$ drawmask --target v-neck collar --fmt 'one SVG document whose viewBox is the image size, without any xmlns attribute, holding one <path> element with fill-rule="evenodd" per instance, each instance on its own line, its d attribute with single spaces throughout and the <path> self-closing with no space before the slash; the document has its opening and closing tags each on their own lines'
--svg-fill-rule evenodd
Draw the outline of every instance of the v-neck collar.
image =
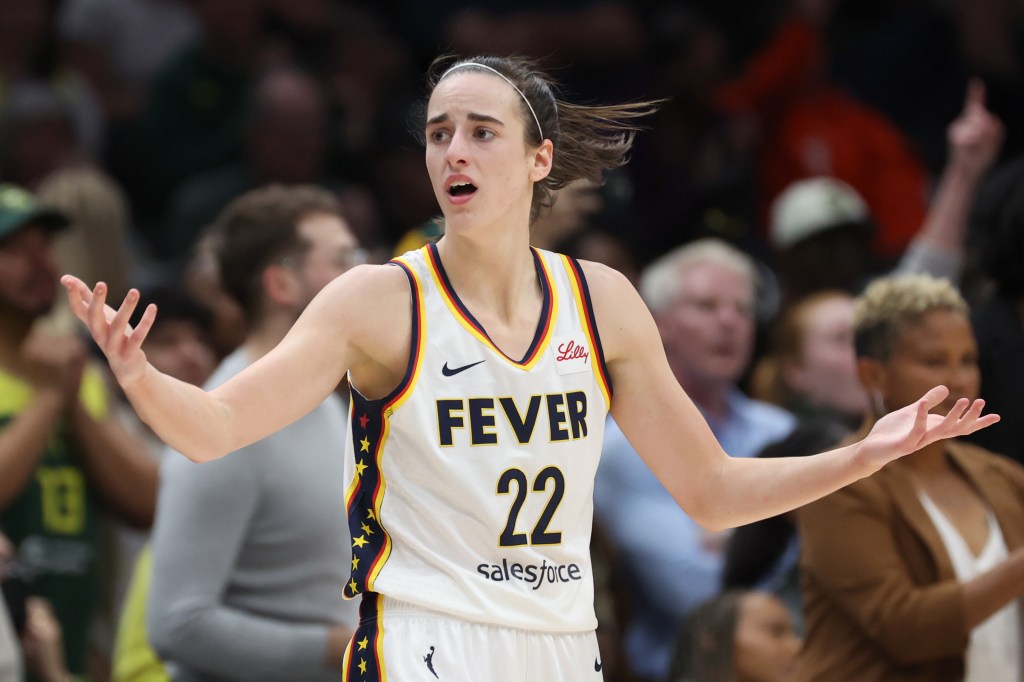
<svg viewBox="0 0 1024 682">
<path fill-rule="evenodd" d="M 542 293 L 542 307 L 534 336 L 528 349 L 522 359 L 516 360 L 510 357 L 494 343 L 484 328 L 463 303 L 451 284 L 440 257 L 436 244 L 431 243 L 425 246 L 428 265 L 440 292 L 449 309 L 462 326 L 501 357 L 513 365 L 523 369 L 530 369 L 539 359 L 541 350 L 546 346 L 550 336 L 557 311 L 557 299 L 553 294 L 551 275 L 544 260 L 535 248 L 530 247 Z"/>
</svg>

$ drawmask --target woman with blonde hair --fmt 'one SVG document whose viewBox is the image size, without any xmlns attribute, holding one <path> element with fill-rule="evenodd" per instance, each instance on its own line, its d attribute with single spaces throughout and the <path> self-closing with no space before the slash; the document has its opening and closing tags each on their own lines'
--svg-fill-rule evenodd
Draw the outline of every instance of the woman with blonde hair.
<svg viewBox="0 0 1024 682">
<path fill-rule="evenodd" d="M 1024 595 L 1024 468 L 1010 460 L 955 439 L 927 444 L 876 474 L 798 510 L 805 619 L 805 647 L 802 654 L 800 680 L 871 680 L 937 682 L 960 680 L 979 682 L 1022 679 L 1022 638 L 1020 598 Z M 979 393 L 978 351 L 963 298 L 948 282 L 921 275 L 876 280 L 856 302 L 855 335 L 859 376 L 870 397 L 871 413 L 859 436 L 893 412 L 913 402 L 915 391 L 938 382 L 949 387 L 949 397 L 932 409 L 940 412 L 957 399 L 974 399 Z"/>
</svg>

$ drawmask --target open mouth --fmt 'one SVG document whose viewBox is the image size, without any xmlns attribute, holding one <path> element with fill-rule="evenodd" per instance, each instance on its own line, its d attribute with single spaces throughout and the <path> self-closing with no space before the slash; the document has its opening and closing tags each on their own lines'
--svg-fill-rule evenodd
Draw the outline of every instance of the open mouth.
<svg viewBox="0 0 1024 682">
<path fill-rule="evenodd" d="M 448 188 L 448 192 L 450 196 L 455 197 L 469 196 L 477 191 L 477 187 L 471 183 L 464 181 L 458 181 L 451 184 Z"/>
</svg>

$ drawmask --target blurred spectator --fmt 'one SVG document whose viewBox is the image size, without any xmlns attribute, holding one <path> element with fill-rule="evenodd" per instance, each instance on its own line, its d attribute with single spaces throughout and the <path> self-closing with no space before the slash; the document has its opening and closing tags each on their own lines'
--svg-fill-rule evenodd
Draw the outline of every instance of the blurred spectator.
<svg viewBox="0 0 1024 682">
<path fill-rule="evenodd" d="M 700 409 L 726 451 L 735 456 L 751 456 L 764 444 L 789 432 L 794 424 L 792 416 L 783 410 L 747 399 L 735 386 L 749 364 L 753 345 L 755 302 L 758 285 L 756 266 L 749 256 L 719 240 L 706 239 L 678 248 L 646 268 L 641 279 L 641 293 L 657 320 L 670 364 L 679 382 Z"/>
<path fill-rule="evenodd" d="M 54 615 L 51 605 L 44 599 L 29 595 L 23 572 L 8 538 L 0 531 L 0 584 L 3 588 L 3 597 L 0 601 L 0 680 L 7 682 L 21 682 L 24 666 L 38 682 L 67 682 L 73 678 L 68 674 L 64 661 L 61 627 Z"/>
<path fill-rule="evenodd" d="M 981 394 L 986 400 L 989 409 L 1001 415 L 1001 422 L 971 436 L 972 441 L 1024 463 L 1024 332 L 1024 159 L 1018 158 L 997 171 L 979 194 L 973 221 L 975 231 L 982 245 L 982 265 L 984 273 L 994 286 L 992 291 L 974 306 L 973 324 L 978 343 L 981 378 Z"/>
<path fill-rule="evenodd" d="M 788 612 L 779 600 L 765 592 L 729 590 L 698 606 L 678 635 L 671 669 L 664 682 L 790 682 L 795 677 L 800 641 Z"/>
<path fill-rule="evenodd" d="M 839 2 L 837 10 L 827 23 L 826 34 L 829 47 L 829 71 L 834 82 L 840 83 L 856 98 L 878 109 L 911 139 L 934 176 L 938 175 L 946 157 L 946 124 L 959 108 L 964 83 L 970 75 L 982 78 L 988 86 L 990 106 L 1008 126 L 1008 149 L 1013 155 L 1022 152 L 1022 105 L 1019 33 L 1023 16 L 1019 4 L 1002 0 L 955 0 L 951 2 L 865 0 Z"/>
<path fill-rule="evenodd" d="M 26 668 L 34 680 L 41 682 L 66 682 L 74 677 L 70 675 L 65 665 L 61 626 L 57 619 L 49 602 L 38 597 L 29 597 L 26 603 L 26 621 L 21 637 L 21 646 Z"/>
<path fill-rule="evenodd" d="M 225 291 L 221 283 L 217 254 L 220 238 L 212 229 L 208 229 L 200 238 L 184 270 L 182 280 L 186 292 L 213 314 L 211 334 L 211 339 L 216 357 L 220 360 L 229 355 L 242 344 L 248 331 L 248 323 L 239 303 Z"/>
<path fill-rule="evenodd" d="M 334 393 L 319 408 L 282 430 L 215 462 L 197 465 L 176 454 L 163 459 L 159 509 L 153 537 L 153 573 L 145 625 L 156 651 L 176 668 L 176 680 L 337 679 L 345 648 L 358 620 L 355 602 L 341 603 L 339 588 L 346 582 L 352 562 L 344 500 L 338 483 L 344 479 L 341 451 L 346 435 L 346 410 Z M 247 314 L 251 323 L 243 345 L 222 362 L 205 387 L 217 386 L 275 347 L 319 290 L 351 266 L 358 244 L 342 220 L 338 203 L 332 194 L 314 187 L 274 185 L 247 193 L 229 205 L 218 220 L 217 254 L 222 283 Z"/>
<path fill-rule="evenodd" d="M 577 0 L 556 5 L 535 0 L 488 0 L 469 5 L 451 0 L 426 4 L 403 1 L 398 3 L 398 20 L 404 36 L 424 56 L 447 52 L 466 54 L 520 54 L 560 65 L 572 64 L 577 73 L 572 77 L 575 83 L 589 70 L 596 72 L 604 67 L 605 87 L 614 81 L 624 63 L 639 55 L 646 45 L 646 34 L 635 6 L 616 0 Z"/>
<path fill-rule="evenodd" d="M 1008 150 L 1013 157 L 1024 153 L 1024 127 L 1020 124 L 1024 117 L 1024 94 L 1021 87 L 1024 71 L 1021 67 L 1024 57 L 1019 36 L 1024 20 L 1024 12 L 1019 4 L 1002 0 L 956 0 L 948 5 L 951 16 L 949 23 L 956 32 L 958 53 L 967 64 L 969 71 L 982 77 L 989 86 L 991 102 L 1008 126 Z"/>
<path fill-rule="evenodd" d="M 1017 680 L 1022 674 L 1022 632 L 1020 598 L 1024 595 L 1024 467 L 964 442 L 945 441 L 929 444 L 879 471 L 796 511 L 803 550 L 800 563 L 803 579 L 806 627 L 799 679 L 837 681 L 866 679 L 940 681 Z M 876 280 L 857 301 L 855 329 L 859 374 L 872 399 L 872 415 L 863 428 L 915 400 L 924 386 L 946 385 L 951 393 L 934 411 L 945 416 L 959 399 L 977 397 L 979 387 L 978 354 L 965 301 L 948 282 L 920 275 Z"/>
<path fill-rule="evenodd" d="M 330 115 L 331 147 L 343 176 L 352 181 L 358 180 L 365 172 L 362 165 L 394 121 L 394 113 L 390 109 L 396 105 L 404 107 L 416 96 L 416 72 L 409 57 L 407 47 L 392 35 L 382 14 L 351 3 L 341 4 L 325 0 L 268 0 L 265 5 L 269 16 L 267 40 L 271 63 L 293 65 L 312 75 L 325 89 Z"/>
<path fill-rule="evenodd" d="M 274 62 L 294 64 L 312 73 L 317 73 L 323 68 L 332 45 L 338 38 L 340 13 L 338 4 L 329 0 L 264 0 L 263 4 L 266 14 L 267 35 L 265 41 L 272 53 Z"/>
<path fill-rule="evenodd" d="M 858 426 L 867 407 L 867 395 L 857 376 L 856 361 L 853 345 L 853 297 L 846 292 L 832 290 L 810 295 L 785 311 L 775 322 L 772 350 L 758 361 L 751 380 L 752 397 L 786 408 L 801 420 L 824 419 L 852 429 Z M 808 454 L 819 451 L 811 449 Z"/>
<path fill-rule="evenodd" d="M 87 362 L 83 344 L 76 338 L 43 330 L 36 322 L 51 309 L 56 295 L 57 275 L 52 248 L 52 233 L 68 224 L 64 215 L 38 205 L 29 193 L 10 185 L 0 187 L 0 434 L 0 524 L 16 546 L 20 561 L 33 575 L 33 592 L 51 602 L 63 632 L 65 661 L 72 674 L 85 674 L 88 631 L 98 594 L 99 527 L 103 508 L 127 522 L 144 527 L 151 523 L 156 500 L 157 468 L 140 443 L 128 435 L 111 415 L 109 399 L 101 371 Z"/>
<path fill-rule="evenodd" d="M 184 382 L 198 386 L 203 385 L 215 368 L 216 361 L 210 337 L 212 314 L 184 292 L 165 286 L 142 291 L 137 308 L 129 322 L 133 327 L 138 324 L 147 305 L 156 305 L 159 313 L 142 346 L 150 364 L 160 371 Z M 128 527 L 119 527 L 112 576 L 114 584 L 113 614 L 119 614 L 138 553 L 149 538 L 149 532 Z M 124 401 L 117 413 L 127 429 L 147 445 L 147 452 L 156 461 L 160 461 L 165 452 L 165 446 L 137 416 L 128 403 Z"/>
<path fill-rule="evenodd" d="M 555 193 L 553 204 L 549 210 L 542 212 L 531 226 L 531 244 L 538 248 L 551 250 L 563 240 L 569 238 L 587 228 L 589 219 L 601 210 L 603 202 L 598 184 L 592 181 L 581 179 L 570 183 Z"/>
<path fill-rule="evenodd" d="M 439 215 L 408 231 L 399 239 L 395 247 L 393 255 L 398 256 L 408 251 L 418 249 L 428 243 L 435 242 L 444 234 L 444 217 Z"/>
<path fill-rule="evenodd" d="M 43 124 L 33 125 L 32 118 L 43 118 L 50 127 L 55 126 L 54 117 L 64 118 L 75 139 L 92 154 L 97 154 L 101 146 L 103 130 L 102 114 L 91 90 L 78 74 L 63 63 L 53 35 L 53 3 L 48 0 L 7 0 L 0 15 L 0 111 L 4 111 L 8 130 L 15 119 L 21 127 L 34 131 Z M 27 178 L 5 175 L 5 179 L 34 187 Z"/>
<path fill-rule="evenodd" d="M 18 619 L 24 618 L 23 609 L 24 593 L 18 590 L 18 594 L 11 579 L 15 577 L 10 569 L 14 555 L 14 549 L 9 540 L 0 531 L 0 680 L 18 682 L 22 680 L 22 658 L 20 648 L 18 627 L 12 618 L 12 608 L 18 612 Z"/>
<path fill-rule="evenodd" d="M 338 187 L 327 176 L 327 112 L 323 93 L 319 84 L 303 72 L 285 68 L 277 68 L 264 75 L 255 85 L 245 116 L 243 157 L 237 161 L 187 177 L 171 197 L 165 228 L 155 238 L 156 251 L 162 258 L 177 259 L 189 252 L 201 230 L 212 222 L 227 203 L 250 189 L 274 182 L 289 184 L 312 183 Z"/>
<path fill-rule="evenodd" d="M 300 69 L 315 80 L 326 108 L 324 137 L 327 157 L 322 175 L 348 184 L 340 193 L 347 220 L 364 247 L 383 257 L 389 255 L 399 234 L 436 211 L 436 202 L 422 171 L 422 156 L 409 132 L 409 111 L 419 100 L 419 72 L 409 54 L 409 48 L 392 33 L 393 13 L 385 15 L 379 8 L 324 0 L 269 0 L 265 5 L 269 17 L 264 49 L 268 64 Z"/>
<path fill-rule="evenodd" d="M 610 231 L 603 228 L 597 228 L 575 233 L 555 247 L 556 251 L 570 255 L 576 258 L 602 263 L 620 272 L 635 286 L 639 286 L 639 269 L 630 244 Z"/>
<path fill-rule="evenodd" d="M 127 3 L 116 0 L 65 0 L 60 6 L 57 22 L 59 35 L 68 56 L 69 65 L 86 78 L 97 97 L 107 121 L 120 122 L 128 120 L 139 111 L 146 92 L 155 75 L 180 51 L 199 37 L 199 23 L 187 0 L 133 0 Z"/>
<path fill-rule="evenodd" d="M 870 241 L 877 228 L 868 205 L 853 187 L 835 178 L 815 177 L 794 182 L 774 200 L 771 209 L 769 236 L 775 251 L 784 300 L 791 302 L 818 290 L 833 288 L 855 293 L 884 266 L 871 254 Z M 969 210 L 984 175 L 998 155 L 1004 137 L 1003 126 L 986 108 L 984 84 L 974 79 L 969 85 L 962 112 L 947 127 L 948 159 L 924 220 L 896 267 L 895 273 L 924 272 L 958 282 L 963 268 Z"/>
<path fill-rule="evenodd" d="M 5 181 L 34 189 L 49 175 L 65 167 L 86 161 L 89 157 L 83 137 L 84 132 L 79 127 L 69 106 L 49 84 L 32 81 L 15 85 L 6 91 L 0 119 L 0 175 Z"/>
<path fill-rule="evenodd" d="M 166 671 L 150 645 L 144 621 L 146 602 L 152 568 L 151 552 L 144 546 L 150 534 L 128 528 L 118 528 L 116 549 L 113 566 L 114 599 L 111 612 L 118 621 L 112 663 L 114 680 L 151 682 L 169 679 Z M 156 305 L 159 313 L 142 346 L 149 362 L 160 371 L 188 383 L 199 386 L 208 379 L 216 364 L 209 333 L 212 325 L 212 314 L 188 295 L 169 287 L 158 287 L 141 293 L 138 304 L 129 322 L 132 327 L 137 326 L 148 304 Z M 158 461 L 166 451 L 165 446 L 125 403 L 120 415 L 127 427 L 147 443 L 152 457 Z"/>
<path fill-rule="evenodd" d="M 617 217 L 623 238 L 631 238 L 640 230 L 644 239 L 636 239 L 633 246 L 642 262 L 649 262 L 677 245 L 708 236 L 718 237 L 756 253 L 760 245 L 754 245 L 756 217 L 752 203 L 754 127 L 727 122 L 714 106 L 713 93 L 728 74 L 731 35 L 727 29 L 736 29 L 710 19 L 710 2 L 699 8 L 693 3 L 667 3 L 650 18 L 652 35 L 651 92 L 667 99 L 651 121 L 650 130 L 638 137 L 635 156 L 624 170 L 630 181 L 623 190 L 628 208 Z M 747 3 L 743 13 L 749 16 L 759 12 Z"/>
<path fill-rule="evenodd" d="M 111 682 L 171 682 L 171 677 L 168 668 L 152 647 L 145 622 L 152 571 L 152 553 L 150 545 L 146 545 L 139 554 L 132 573 L 117 628 L 112 657 Z"/>
<path fill-rule="evenodd" d="M 658 326 L 671 368 L 727 453 L 739 457 L 753 457 L 762 447 L 787 435 L 796 423 L 792 415 L 778 407 L 755 401 L 742 394 L 736 384 L 750 361 L 754 338 L 755 267 L 748 256 L 718 240 L 704 240 L 676 249 L 648 267 L 642 275 L 640 291 Z M 668 670 L 673 634 L 690 610 L 719 590 L 725 536 L 710 535 L 684 513 L 631 446 L 613 420 L 609 419 L 595 486 L 595 513 L 617 548 L 631 587 L 631 616 L 626 634 L 626 651 L 636 674 L 660 679 Z"/>
<path fill-rule="evenodd" d="M 141 291 L 138 307 L 129 322 L 133 327 L 138 324 L 146 306 L 151 303 L 157 307 L 160 314 L 148 332 L 143 346 L 148 362 L 160 371 L 184 382 L 198 386 L 205 383 L 216 365 L 210 338 L 212 318 L 211 312 L 186 293 L 169 286 L 163 286 Z M 153 435 L 141 421 L 137 426 L 147 429 L 147 439 L 152 439 Z M 159 441 L 152 440 L 154 448 Z"/>
<path fill-rule="evenodd" d="M 799 536 L 796 532 L 794 514 L 788 513 L 739 527 L 729 536 L 726 546 L 722 582 L 723 589 L 757 589 L 772 593 L 788 608 L 795 629 L 801 633 L 803 629 L 803 609 L 798 562 L 800 547 Z M 807 456 L 834 448 L 851 431 L 834 421 L 826 419 L 812 419 L 801 421 L 789 436 L 762 449 L 757 457 Z"/>
<path fill-rule="evenodd" d="M 133 276 L 133 259 L 129 242 L 130 219 L 128 201 L 122 188 L 109 176 L 94 167 L 81 166 L 62 169 L 46 177 L 40 185 L 37 193 L 41 201 L 60 210 L 70 221 L 69 228 L 58 235 L 53 246 L 61 272 L 81 273 L 92 281 L 105 281 L 110 292 L 123 297 L 127 292 Z M 56 307 L 60 314 L 66 314 L 69 324 L 72 320 L 67 310 L 66 297 L 60 297 Z"/>
<path fill-rule="evenodd" d="M 182 180 L 194 174 L 236 160 L 241 156 L 243 129 L 253 75 L 259 71 L 260 24 L 262 16 L 259 0 L 189 0 L 189 4 L 201 22 L 201 42 L 185 49 L 163 67 L 154 79 L 136 126 L 136 158 L 124 179 L 146 224 L 154 221 L 171 193 Z"/>
<path fill-rule="evenodd" d="M 863 0 L 859 2 L 828 0 L 796 0 L 805 4 L 834 5 L 836 10 L 825 15 L 822 33 L 828 45 L 828 70 L 830 79 L 856 99 L 879 111 L 908 137 L 933 176 L 938 176 L 946 156 L 945 127 L 958 111 L 964 84 L 969 74 L 983 75 L 987 81 L 991 75 L 971 64 L 962 50 L 964 45 L 958 38 L 953 9 L 957 2 Z M 985 13 L 984 1 L 975 5 L 975 14 Z M 1003 117 L 1010 113 L 1004 106 L 998 109 Z"/>
<path fill-rule="evenodd" d="M 850 97 L 826 79 L 827 48 L 822 35 L 822 27 L 829 19 L 835 2 L 796 3 L 799 9 L 750 62 L 741 76 L 721 86 L 715 97 L 723 113 L 741 117 L 754 117 L 760 130 L 758 199 L 764 207 L 791 183 L 805 177 L 827 175 L 848 183 L 863 196 L 879 227 L 873 236 L 873 254 L 884 261 L 894 260 L 901 254 L 925 217 L 928 172 L 905 136 L 880 114 Z"/>
<path fill-rule="evenodd" d="M 780 283 L 786 300 L 795 300 L 820 290 L 837 289 L 851 293 L 855 293 L 875 267 L 869 245 L 873 230 L 869 209 L 860 195 L 846 183 L 826 176 L 795 182 L 777 197 L 772 206 L 769 238 L 777 254 Z"/>
</svg>

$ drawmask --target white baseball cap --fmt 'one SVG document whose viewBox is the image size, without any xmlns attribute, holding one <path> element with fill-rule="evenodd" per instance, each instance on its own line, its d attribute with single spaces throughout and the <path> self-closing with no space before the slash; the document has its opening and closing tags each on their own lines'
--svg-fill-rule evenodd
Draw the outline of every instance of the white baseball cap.
<svg viewBox="0 0 1024 682">
<path fill-rule="evenodd" d="M 786 249 L 799 242 L 833 227 L 850 224 L 867 223 L 870 213 L 864 200 L 851 185 L 830 177 L 816 177 L 795 182 L 786 188 L 774 201 L 771 208 L 770 240 L 777 249 Z"/>
</svg>

